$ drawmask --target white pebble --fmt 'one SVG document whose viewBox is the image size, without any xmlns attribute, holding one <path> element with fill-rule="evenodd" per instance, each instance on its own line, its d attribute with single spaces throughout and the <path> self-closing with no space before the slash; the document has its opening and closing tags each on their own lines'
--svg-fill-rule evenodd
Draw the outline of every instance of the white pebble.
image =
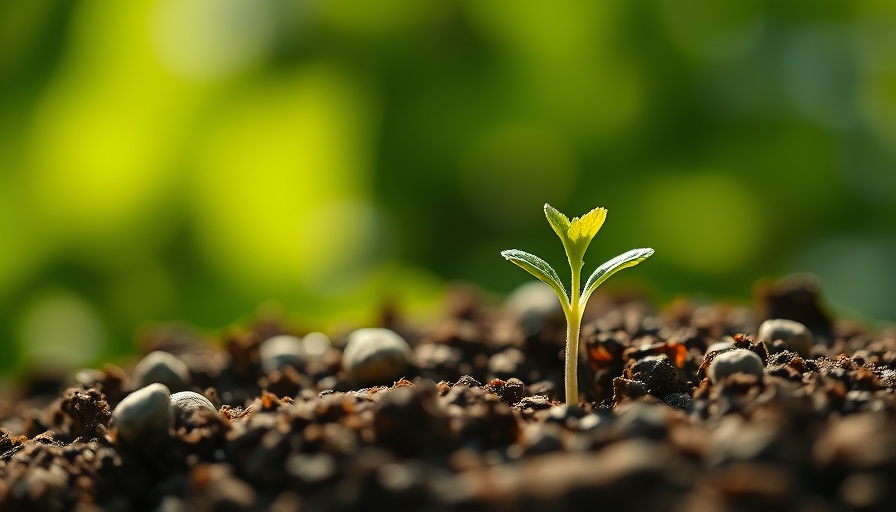
<svg viewBox="0 0 896 512">
<path fill-rule="evenodd" d="M 194 411 L 205 410 L 216 414 L 217 410 L 211 402 L 203 395 L 190 391 L 183 391 L 171 395 L 170 400 L 171 404 L 174 408 L 175 413 L 182 420 L 188 418 Z"/>
<path fill-rule="evenodd" d="M 760 326 L 758 332 L 757 341 L 771 343 L 778 339 L 783 340 L 790 348 L 801 356 L 806 358 L 811 357 L 811 349 L 813 345 L 813 336 L 810 330 L 803 324 L 792 320 L 784 319 L 771 319 L 763 322 Z"/>
<path fill-rule="evenodd" d="M 357 383 L 363 385 L 389 384 L 401 377 L 408 366 L 411 353 L 411 349 L 408 343 L 396 333 L 388 329 L 382 328 L 363 328 L 355 331 L 350 334 L 343 354 L 342 363 L 350 378 Z"/>
<path fill-rule="evenodd" d="M 758 355 L 751 351 L 746 349 L 735 349 L 717 355 L 710 364 L 709 369 L 709 375 L 712 382 L 719 383 L 727 377 L 735 373 L 744 373 L 756 376 L 760 378 L 763 376 L 765 366 L 762 360 Z"/>
</svg>

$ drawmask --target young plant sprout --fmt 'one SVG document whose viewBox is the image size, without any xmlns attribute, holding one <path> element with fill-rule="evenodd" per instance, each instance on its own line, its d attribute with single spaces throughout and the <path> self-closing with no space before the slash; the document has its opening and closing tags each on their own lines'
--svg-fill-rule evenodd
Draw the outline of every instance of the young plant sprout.
<svg viewBox="0 0 896 512">
<path fill-rule="evenodd" d="M 606 208 L 595 208 L 580 218 L 575 216 L 572 220 L 548 204 L 544 204 L 544 209 L 548 222 L 561 240 L 571 269 L 571 293 L 568 294 L 557 273 L 547 262 L 532 254 L 516 249 L 502 251 L 501 255 L 550 286 L 558 295 L 567 323 L 567 335 L 565 351 L 565 395 L 567 404 L 578 404 L 578 381 L 577 371 L 581 322 L 587 301 L 598 286 L 619 270 L 636 265 L 651 256 L 655 251 L 649 247 L 631 250 L 600 265 L 581 287 L 581 276 L 584 254 L 588 246 L 606 219 L 607 212 Z"/>
</svg>

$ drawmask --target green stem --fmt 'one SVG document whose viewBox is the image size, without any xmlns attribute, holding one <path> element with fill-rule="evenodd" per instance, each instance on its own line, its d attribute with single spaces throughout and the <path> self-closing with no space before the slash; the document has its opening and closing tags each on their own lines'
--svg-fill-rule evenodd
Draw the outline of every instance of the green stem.
<svg viewBox="0 0 896 512">
<path fill-rule="evenodd" d="M 583 263 L 580 259 L 574 262 L 570 259 L 571 277 L 571 292 L 570 307 L 567 313 L 567 333 L 565 357 L 565 386 L 566 404 L 571 405 L 578 405 L 578 363 L 580 330 L 583 313 L 580 301 L 580 274 Z"/>
</svg>

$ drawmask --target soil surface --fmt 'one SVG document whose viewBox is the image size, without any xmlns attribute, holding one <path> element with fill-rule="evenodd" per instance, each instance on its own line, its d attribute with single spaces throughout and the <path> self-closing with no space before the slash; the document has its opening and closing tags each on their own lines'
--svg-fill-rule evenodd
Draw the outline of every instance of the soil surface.
<svg viewBox="0 0 896 512">
<path fill-rule="evenodd" d="M 112 420 L 112 411 L 134 388 L 131 370 L 109 365 L 64 378 L 33 378 L 15 399 L 0 405 L 0 510 L 335 510 L 431 510 L 798 511 L 895 510 L 896 493 L 896 332 L 872 333 L 825 315 L 812 282 L 789 279 L 760 289 L 756 309 L 678 301 L 658 311 L 642 300 L 594 297 L 583 325 L 579 375 L 581 402 L 573 407 L 562 404 L 565 324 L 559 309 L 518 302 L 512 310 L 486 304 L 466 288 L 453 294 L 445 318 L 427 329 L 411 330 L 395 312 L 384 314 L 381 325 L 399 333 L 413 348 L 404 378 L 364 389 L 350 382 L 341 360 L 345 335 L 338 335 L 316 356 L 278 370 L 263 371 L 258 349 L 263 341 L 287 331 L 277 319 L 263 318 L 207 342 L 179 328 L 159 328 L 144 336 L 142 349 L 172 352 L 189 368 L 192 390 L 204 394 L 217 409 L 180 418 L 169 431 L 124 443 Z M 754 351 L 765 363 L 764 373 L 736 372 L 712 382 L 708 377 L 709 346 L 727 340 L 729 346 Z M 783 339 L 756 341 L 760 323 L 769 318 L 795 319 L 813 331 L 811 353 L 801 355 Z"/>
</svg>

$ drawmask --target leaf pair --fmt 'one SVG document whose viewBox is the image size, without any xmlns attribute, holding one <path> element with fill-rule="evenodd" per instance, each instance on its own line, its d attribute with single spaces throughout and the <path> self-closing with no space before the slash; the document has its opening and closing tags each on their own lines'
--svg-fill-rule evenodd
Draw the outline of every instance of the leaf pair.
<svg viewBox="0 0 896 512">
<path fill-rule="evenodd" d="M 580 218 L 575 216 L 571 221 L 563 214 L 546 203 L 544 209 L 548 221 L 561 240 L 568 257 L 572 271 L 576 276 L 580 270 L 584 252 L 606 219 L 607 212 L 606 208 L 596 208 Z M 519 250 L 513 249 L 500 252 L 504 258 L 516 264 L 553 288 L 561 300 L 564 310 L 570 310 L 570 298 L 556 271 L 544 260 L 532 254 Z M 602 264 L 593 272 L 584 285 L 578 305 L 582 309 L 596 288 L 612 275 L 620 270 L 636 265 L 654 254 L 653 248 L 641 248 L 628 251 Z"/>
<path fill-rule="evenodd" d="M 581 217 L 575 217 L 570 221 L 568 217 L 546 203 L 544 209 L 547 220 L 561 240 L 570 262 L 582 259 L 588 246 L 603 224 L 607 215 L 607 210 L 603 208 L 596 208 Z"/>
</svg>

